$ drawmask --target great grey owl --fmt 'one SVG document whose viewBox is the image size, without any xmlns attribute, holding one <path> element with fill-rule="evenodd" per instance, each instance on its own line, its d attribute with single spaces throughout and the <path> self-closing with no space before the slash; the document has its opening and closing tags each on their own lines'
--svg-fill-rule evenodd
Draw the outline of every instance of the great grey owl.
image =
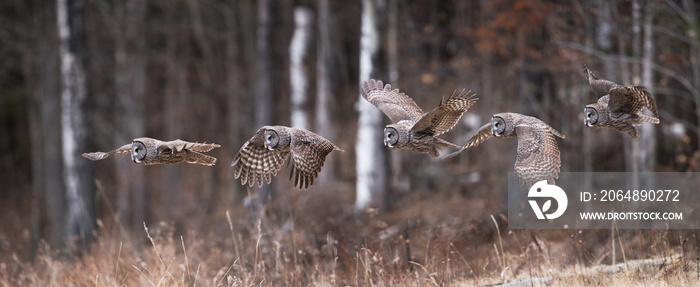
<svg viewBox="0 0 700 287">
<path fill-rule="evenodd" d="M 196 143 L 189 142 L 178 139 L 171 141 L 162 141 L 155 139 L 146 137 L 142 137 L 133 140 L 132 142 L 110 152 L 101 152 L 83 153 L 82 156 L 93 161 L 104 159 L 112 155 L 119 154 L 130 154 L 133 162 L 143 165 L 172 164 L 184 162 L 209 166 L 213 166 L 216 162 L 216 158 L 199 152 L 207 152 L 215 148 L 221 147 L 218 144 Z"/>
<path fill-rule="evenodd" d="M 565 139 L 565 136 L 537 118 L 516 113 L 499 113 L 492 116 L 491 122 L 481 127 L 473 137 L 459 150 L 447 156 L 446 158 L 454 157 L 465 149 L 474 147 L 494 136 L 507 138 L 518 137 L 517 154 L 514 170 L 521 184 L 525 183 L 528 187 L 541 180 L 546 180 L 552 185 L 557 177 L 561 167 L 560 155 L 555 136 Z"/>
<path fill-rule="evenodd" d="M 251 139 L 244 144 L 235 156 L 232 162 L 235 178 L 241 178 L 241 185 L 248 183 L 251 187 L 256 183 L 261 187 L 263 183 L 263 177 L 269 185 L 272 176 L 275 176 L 291 152 L 291 157 L 287 163 L 291 165 L 290 178 L 297 189 L 305 189 L 312 186 L 325 161 L 326 156 L 334 150 L 343 151 L 323 137 L 307 130 L 299 128 L 293 128 L 282 126 L 262 126 Z"/>
<path fill-rule="evenodd" d="M 436 137 L 452 129 L 462 116 L 477 100 L 471 92 L 455 92 L 446 99 L 443 97 L 438 107 L 429 113 L 424 113 L 412 99 L 397 89 L 392 90 L 390 84 L 383 85 L 382 81 L 371 80 L 365 81 L 361 91 L 363 97 L 382 111 L 393 123 L 384 128 L 384 145 L 392 149 L 409 149 L 418 153 L 426 153 L 433 157 L 439 157 L 439 150 L 448 147 L 460 148 L 459 146 Z"/>
<path fill-rule="evenodd" d="M 655 124 L 659 123 L 658 113 L 655 101 L 651 93 L 650 94 L 644 86 L 622 86 L 614 82 L 602 79 L 598 79 L 592 71 L 584 64 L 584 71 L 587 75 L 587 79 L 595 93 L 599 98 L 597 102 L 592 104 L 586 105 L 584 109 L 584 122 L 588 127 L 597 128 L 609 128 L 623 132 L 627 132 L 632 139 L 640 137 L 635 126 L 645 122 Z M 641 112 L 645 106 L 654 114 L 654 117 Z"/>
</svg>

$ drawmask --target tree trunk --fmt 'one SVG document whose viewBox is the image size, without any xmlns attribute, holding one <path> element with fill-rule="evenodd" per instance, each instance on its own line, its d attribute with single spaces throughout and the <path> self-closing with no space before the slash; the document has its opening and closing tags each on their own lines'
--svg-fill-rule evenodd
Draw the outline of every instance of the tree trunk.
<svg viewBox="0 0 700 287">
<path fill-rule="evenodd" d="M 653 33 L 654 1 L 647 1 L 645 9 L 644 21 L 643 25 L 644 29 L 642 64 L 641 84 L 647 88 L 654 95 L 653 69 Z M 655 132 L 658 126 L 646 123 L 640 126 L 640 155 L 639 159 L 640 171 L 648 171 L 654 168 L 655 162 L 656 139 Z"/>
<path fill-rule="evenodd" d="M 312 36 L 312 27 L 313 15 L 311 10 L 307 7 L 299 6 L 294 9 L 294 14 L 295 28 L 289 48 L 290 62 L 291 105 L 291 126 L 306 129 L 310 129 L 307 109 L 308 103 L 309 87 L 308 74 L 309 68 L 307 62 L 310 41 Z"/>
<path fill-rule="evenodd" d="M 84 2 L 76 0 L 57 0 L 57 24 L 60 43 L 59 47 L 62 85 L 61 90 L 61 120 L 63 168 L 67 200 L 66 239 L 70 244 L 73 239 L 78 247 L 84 247 L 92 239 L 95 226 L 93 174 L 91 162 L 82 158 L 81 153 L 86 150 L 89 137 L 88 113 L 88 85 L 86 69 Z"/>
<path fill-rule="evenodd" d="M 32 208 L 31 223 L 33 256 L 37 244 L 40 239 L 48 240 L 51 246 L 60 247 L 65 245 L 63 234 L 65 223 L 65 197 L 61 165 L 61 148 L 60 122 L 54 119 L 60 118 L 60 103 L 55 95 L 59 93 L 57 74 L 57 55 L 55 51 L 55 41 L 56 7 L 50 4 L 39 8 L 36 20 L 38 33 L 32 37 L 37 49 L 26 50 L 26 59 L 33 59 L 26 64 L 26 74 L 31 76 L 26 86 L 32 90 L 32 102 L 30 110 L 30 128 L 32 147 Z M 40 223 L 42 218 L 47 218 L 51 229 L 49 234 L 42 234 L 42 227 Z"/>
<path fill-rule="evenodd" d="M 359 112 L 358 129 L 356 147 L 356 172 L 357 176 L 355 209 L 359 212 L 371 207 L 385 207 L 388 189 L 386 148 L 382 145 L 383 139 L 383 124 L 381 111 L 360 96 L 357 107 Z M 385 2 L 379 0 L 363 0 L 362 20 L 360 44 L 360 85 L 371 78 L 382 78 L 386 76 L 383 68 L 387 65 L 383 62 L 385 57 L 381 41 L 382 37 L 380 27 L 385 27 L 378 22 L 383 19 Z"/>
<path fill-rule="evenodd" d="M 256 43 L 257 53 L 255 58 L 256 62 L 255 101 L 255 122 L 257 127 L 273 124 L 273 116 L 272 79 L 272 70 L 270 60 L 272 56 L 270 44 L 270 40 L 271 12 L 269 0 L 259 0 L 257 3 L 257 20 Z M 272 190 L 268 185 L 263 185 L 260 189 L 259 198 L 263 203 L 270 194 Z"/>
<path fill-rule="evenodd" d="M 334 78 L 335 70 L 332 55 L 331 26 L 329 0 L 318 0 L 318 19 L 317 23 L 318 29 L 317 52 L 317 64 L 316 79 L 317 89 L 315 111 L 315 132 L 326 138 L 332 142 L 335 140 L 333 121 L 331 118 L 332 100 L 332 82 Z M 335 165 L 337 157 L 329 156 L 326 160 L 324 172 L 320 173 L 316 185 L 323 186 L 335 173 Z"/>
<path fill-rule="evenodd" d="M 686 25 L 690 31 L 686 31 L 691 40 L 690 57 L 692 76 L 692 84 L 695 88 L 700 87 L 700 34 L 700 27 L 694 23 L 698 23 L 698 19 L 696 11 L 697 7 L 694 1 L 688 0 L 683 0 L 683 10 L 687 12 L 685 19 L 686 19 Z M 696 131 L 698 144 L 700 145 L 700 93 L 691 91 L 695 105 L 697 130 Z M 700 159 L 697 159 L 697 164 L 700 165 Z"/>
<path fill-rule="evenodd" d="M 131 140 L 145 135 L 144 118 L 144 106 L 146 85 L 145 62 L 145 38 L 143 27 L 146 9 L 145 2 L 137 0 L 130 0 L 123 3 L 117 3 L 116 13 L 119 20 L 115 37 L 115 62 L 116 66 L 115 77 L 116 102 L 119 113 L 118 121 L 120 128 L 116 129 L 113 146 L 118 147 Z M 114 160 L 116 166 L 115 171 L 117 175 L 116 185 L 117 207 L 122 224 L 130 231 L 140 230 L 145 220 L 145 168 L 141 166 L 134 166 L 132 162 L 124 160 Z"/>
<path fill-rule="evenodd" d="M 388 71 L 388 79 L 393 88 L 399 88 L 399 62 L 398 47 L 399 43 L 398 30 L 398 0 L 388 0 L 387 19 L 388 24 L 387 35 L 387 49 Z M 403 158 L 400 152 L 388 154 L 391 174 L 390 179 L 390 188 L 394 193 L 401 192 L 399 193 L 408 192 L 410 188 L 410 180 L 407 175 Z"/>
</svg>

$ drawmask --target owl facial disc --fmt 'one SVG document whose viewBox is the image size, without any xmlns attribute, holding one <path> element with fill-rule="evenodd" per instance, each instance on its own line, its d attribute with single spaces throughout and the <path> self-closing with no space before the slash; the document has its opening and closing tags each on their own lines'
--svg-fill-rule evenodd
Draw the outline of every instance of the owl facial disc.
<svg viewBox="0 0 700 287">
<path fill-rule="evenodd" d="M 272 150 L 276 148 L 278 146 L 279 142 L 279 137 L 277 133 L 273 130 L 266 130 L 265 133 L 265 145 L 268 150 Z"/>
<path fill-rule="evenodd" d="M 142 142 L 138 141 L 134 141 L 132 144 L 132 160 L 137 163 L 142 161 L 146 156 L 147 150 L 146 152 L 146 147 Z"/>
<path fill-rule="evenodd" d="M 506 125 L 504 120 L 500 117 L 493 117 L 492 120 L 492 134 L 495 136 L 501 136 L 504 131 L 505 131 Z"/>
<path fill-rule="evenodd" d="M 392 147 L 395 146 L 399 139 L 399 135 L 396 129 L 391 127 L 388 127 L 384 129 L 384 145 L 388 147 Z"/>
<path fill-rule="evenodd" d="M 584 121 L 586 125 L 590 127 L 596 124 L 598 120 L 599 116 L 597 110 L 591 107 L 586 107 L 584 110 Z"/>
</svg>

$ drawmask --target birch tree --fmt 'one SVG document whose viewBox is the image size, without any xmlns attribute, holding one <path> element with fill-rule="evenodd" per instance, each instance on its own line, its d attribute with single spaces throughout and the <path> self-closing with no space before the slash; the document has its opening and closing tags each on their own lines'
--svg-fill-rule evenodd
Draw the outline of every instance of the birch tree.
<svg viewBox="0 0 700 287">
<path fill-rule="evenodd" d="M 294 8 L 294 16 L 295 28 L 289 48 L 290 62 L 291 105 L 291 126 L 299 128 L 310 129 L 308 115 L 306 108 L 308 104 L 308 94 L 309 86 L 307 73 L 309 69 L 306 60 L 308 55 L 310 40 L 312 36 L 312 25 L 313 15 L 310 9 L 306 7 L 301 6 Z"/>
<path fill-rule="evenodd" d="M 641 84 L 647 88 L 654 95 L 653 66 L 654 51 L 653 36 L 653 20 L 655 11 L 654 6 L 654 1 L 647 1 L 643 23 L 644 34 L 643 32 L 642 59 Z M 649 124 L 645 124 L 640 126 L 640 137 L 641 153 L 639 158 L 641 171 L 647 171 L 654 166 L 656 154 L 656 141 L 655 136 L 657 127 Z"/>
<path fill-rule="evenodd" d="M 356 195 L 355 210 L 361 211 L 371 207 L 382 207 L 386 202 L 385 197 L 388 191 L 386 148 L 382 145 L 383 141 L 383 124 L 381 111 L 360 96 L 357 106 L 359 112 L 358 129 L 356 148 Z M 385 64 L 382 61 L 385 57 L 382 45 L 382 24 L 385 2 L 381 0 L 363 0 L 362 5 L 360 49 L 360 85 L 371 78 L 381 78 L 385 76 L 383 68 Z"/>
<path fill-rule="evenodd" d="M 330 5 L 329 0 L 318 0 L 318 16 L 317 25 L 318 29 L 317 52 L 317 62 L 316 79 L 317 89 L 315 107 L 315 130 L 319 134 L 334 142 L 335 138 L 333 131 L 335 130 L 332 124 L 331 114 L 332 104 L 332 86 L 335 68 L 332 56 L 331 26 L 330 13 Z M 319 174 L 317 182 L 317 186 L 323 186 L 331 176 L 335 175 L 335 167 L 336 157 L 327 157 L 324 172 Z"/>
<path fill-rule="evenodd" d="M 63 170 L 67 204 L 66 230 L 65 235 L 69 242 L 75 239 L 78 246 L 84 246 L 91 240 L 95 226 L 93 172 L 90 161 L 81 159 L 81 153 L 87 149 L 87 143 L 89 136 L 87 108 L 88 91 L 87 86 L 87 77 L 85 61 L 86 51 L 85 47 L 84 6 L 85 2 L 77 0 L 57 0 L 57 23 L 59 39 L 60 70 L 61 76 L 61 119 Z"/>
</svg>

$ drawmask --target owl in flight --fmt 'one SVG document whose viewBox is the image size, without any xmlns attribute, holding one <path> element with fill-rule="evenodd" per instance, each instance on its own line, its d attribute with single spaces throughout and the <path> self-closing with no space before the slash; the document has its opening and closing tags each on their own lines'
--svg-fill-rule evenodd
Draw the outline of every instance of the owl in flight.
<svg viewBox="0 0 700 287">
<path fill-rule="evenodd" d="M 290 178 L 297 189 L 305 189 L 312 186 L 325 161 L 326 156 L 334 150 L 343 151 L 326 139 L 314 133 L 304 129 L 281 126 L 262 126 L 252 138 L 243 145 L 232 161 L 235 179 L 240 177 L 242 186 L 248 183 L 251 188 L 256 182 L 259 187 L 263 185 L 263 178 L 269 185 L 272 176 L 276 176 L 282 165 L 291 153 L 288 163 L 291 167 Z"/>
<path fill-rule="evenodd" d="M 501 113 L 492 115 L 491 122 L 481 127 L 473 137 L 459 150 L 445 157 L 448 158 L 454 157 L 465 149 L 474 147 L 494 136 L 508 138 L 517 137 L 517 155 L 514 170 L 521 184 L 525 184 L 529 187 L 541 180 L 546 180 L 552 185 L 557 177 L 561 167 L 560 155 L 555 136 L 565 139 L 565 136 L 537 118 L 516 113 Z"/>
<path fill-rule="evenodd" d="M 588 67 L 584 64 L 584 72 L 587 73 L 587 79 L 591 87 L 599 98 L 597 102 L 586 106 L 584 110 L 584 122 L 588 127 L 597 128 L 611 128 L 623 132 L 627 132 L 632 139 L 640 137 L 635 126 L 645 122 L 655 124 L 659 123 L 658 113 L 655 101 L 651 93 L 650 94 L 644 86 L 622 86 L 614 82 L 602 79 L 598 79 Z M 653 114 L 653 116 L 645 114 L 640 111 L 646 106 Z"/>
<path fill-rule="evenodd" d="M 179 139 L 171 141 L 161 141 L 156 139 L 145 137 L 135 139 L 130 143 L 110 152 L 101 152 L 83 153 L 82 156 L 93 161 L 104 159 L 112 155 L 119 154 L 130 154 L 133 162 L 143 165 L 172 164 L 184 162 L 209 166 L 213 166 L 217 158 L 200 153 L 201 152 L 207 152 L 215 148 L 221 147 L 217 144 L 197 143 L 188 142 Z"/>
<path fill-rule="evenodd" d="M 455 92 L 446 99 L 442 99 L 438 107 L 429 113 L 424 113 L 410 97 L 396 89 L 392 90 L 390 84 L 383 85 L 382 81 L 371 80 L 365 81 L 361 91 L 363 97 L 382 111 L 393 123 L 384 128 L 384 145 L 392 149 L 409 149 L 418 153 L 426 153 L 433 157 L 439 157 L 439 150 L 448 147 L 460 148 L 459 146 L 436 137 L 452 129 L 462 116 L 477 100 L 471 92 Z"/>
</svg>

